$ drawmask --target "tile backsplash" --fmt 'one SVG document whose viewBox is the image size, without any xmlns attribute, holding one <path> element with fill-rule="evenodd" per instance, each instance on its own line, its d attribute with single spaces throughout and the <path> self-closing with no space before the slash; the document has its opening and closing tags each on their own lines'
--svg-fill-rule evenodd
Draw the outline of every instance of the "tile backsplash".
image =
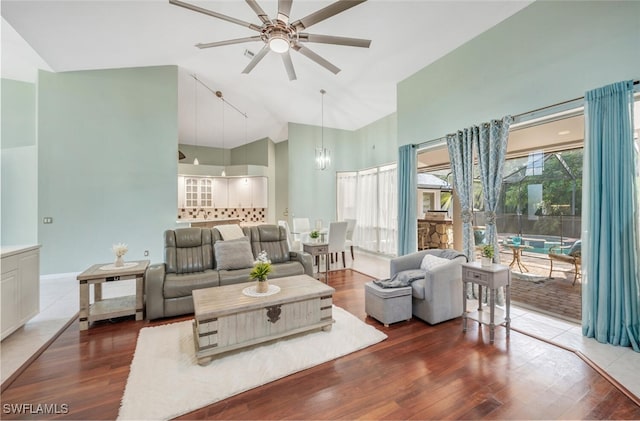
<svg viewBox="0 0 640 421">
<path fill-rule="evenodd" d="M 242 222 L 266 222 L 266 208 L 179 208 L 177 216 L 178 220 L 205 219 L 238 219 Z"/>
</svg>

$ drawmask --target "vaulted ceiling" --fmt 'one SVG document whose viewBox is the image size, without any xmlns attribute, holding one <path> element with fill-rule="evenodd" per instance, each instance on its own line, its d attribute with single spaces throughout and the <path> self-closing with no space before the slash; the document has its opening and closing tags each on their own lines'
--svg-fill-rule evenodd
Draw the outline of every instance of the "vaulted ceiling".
<svg viewBox="0 0 640 421">
<path fill-rule="evenodd" d="M 298 79 L 290 82 L 279 54 L 270 53 L 248 74 L 241 73 L 249 62 L 246 50 L 257 54 L 264 44 L 260 41 L 203 49 L 196 48 L 195 44 L 252 36 L 256 33 L 242 26 L 169 4 L 169 0 L 112 1 L 2 0 L 2 77 L 21 79 L 16 69 L 25 59 L 24 47 L 31 49 L 37 66 L 57 72 L 81 70 L 170 65 L 179 65 L 179 142 L 220 147 L 224 141 L 227 148 L 265 137 L 278 141 L 288 139 L 287 122 L 321 125 L 321 88 L 327 92 L 324 98 L 324 126 L 352 130 L 360 128 L 396 111 L 396 84 L 407 77 L 527 6 L 532 1 L 493 1 L 369 0 L 310 27 L 304 32 L 368 39 L 372 40 L 370 48 L 361 48 L 311 43 L 304 44 L 342 70 L 336 75 L 295 51 L 291 55 Z M 247 2 L 237 0 L 194 1 L 189 3 L 258 25 L 260 21 Z M 327 0 L 292 0 L 291 20 L 299 19 L 332 3 Z M 222 101 L 192 78 L 193 73 L 214 91 L 222 91 L 225 99 L 248 116 L 246 120 L 237 112 L 225 105 L 223 118 Z M 270 17 L 276 17 L 278 7 L 277 0 L 257 0 Z"/>
</svg>

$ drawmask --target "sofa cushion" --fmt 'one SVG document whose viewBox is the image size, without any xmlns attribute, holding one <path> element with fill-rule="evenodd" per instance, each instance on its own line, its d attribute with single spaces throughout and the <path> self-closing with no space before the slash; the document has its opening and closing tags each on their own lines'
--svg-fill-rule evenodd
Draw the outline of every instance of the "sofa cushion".
<svg viewBox="0 0 640 421">
<path fill-rule="evenodd" d="M 219 277 L 217 272 L 213 270 L 206 270 L 202 272 L 183 274 L 166 273 L 163 289 L 163 294 L 165 299 L 172 298 L 177 298 L 186 296 L 190 296 L 193 290 L 198 289 L 219 286 Z"/>
<path fill-rule="evenodd" d="M 269 278 L 279 278 L 289 276 L 299 275 L 304 274 L 304 267 L 300 262 L 296 261 L 285 262 L 276 264 L 272 264 L 272 271 L 270 275 L 269 273 Z"/>
<path fill-rule="evenodd" d="M 424 278 L 420 279 L 411 283 L 412 292 L 412 296 L 415 298 L 423 300 L 425 299 L 425 282 L 426 282 Z"/>
<path fill-rule="evenodd" d="M 227 241 L 228 240 L 232 240 L 239 239 L 245 236 L 240 226 L 236 224 L 230 225 L 219 225 L 215 227 L 220 233 L 223 240 Z"/>
<path fill-rule="evenodd" d="M 213 269 L 212 249 L 211 234 L 210 230 L 203 230 L 200 228 L 177 228 L 179 229 L 165 231 L 165 260 L 167 273 L 195 273 L 203 271 L 207 269 Z"/>
<path fill-rule="evenodd" d="M 252 247 L 252 252 L 257 256 L 261 251 L 265 251 L 272 263 L 279 263 L 288 262 L 290 259 L 288 242 L 285 228 L 277 225 L 262 225 L 252 227 L 248 230 Z"/>
<path fill-rule="evenodd" d="M 254 258 L 251 250 L 251 246 L 246 236 L 239 239 L 224 241 L 216 241 L 214 245 L 215 255 L 218 270 L 231 270 L 248 268 L 252 267 Z"/>
<path fill-rule="evenodd" d="M 573 244 L 568 253 L 568 256 L 576 257 L 580 257 L 581 255 L 581 241 L 579 240 Z"/>
<path fill-rule="evenodd" d="M 420 268 L 426 271 L 431 271 L 439 267 L 447 264 L 451 262 L 449 259 L 442 258 L 434 256 L 430 254 L 426 254 L 423 258 L 421 263 Z"/>
<path fill-rule="evenodd" d="M 219 270 L 218 274 L 220 278 L 220 286 L 222 286 L 234 284 L 251 282 L 249 275 L 253 267 L 249 268 L 240 269 L 232 270 Z"/>
</svg>

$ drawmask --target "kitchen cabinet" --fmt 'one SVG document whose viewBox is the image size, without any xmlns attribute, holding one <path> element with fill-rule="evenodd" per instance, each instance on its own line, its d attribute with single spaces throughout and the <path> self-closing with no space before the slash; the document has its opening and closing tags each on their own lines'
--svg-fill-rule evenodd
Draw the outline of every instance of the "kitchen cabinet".
<svg viewBox="0 0 640 421">
<path fill-rule="evenodd" d="M 212 186 L 213 208 L 228 208 L 228 179 L 219 177 L 215 177 L 217 178 L 213 178 Z"/>
<path fill-rule="evenodd" d="M 241 178 L 230 178 L 228 181 L 229 190 L 228 203 L 230 208 L 252 208 L 252 179 L 249 177 L 243 177 Z"/>
<path fill-rule="evenodd" d="M 1 299 L 0 303 L 1 327 L 0 339 L 3 339 L 22 326 L 39 312 L 40 289 L 39 268 L 39 245 L 22 247 L 2 247 L 0 289 Z"/>
<path fill-rule="evenodd" d="M 178 208 L 268 208 L 268 177 L 257 176 L 251 177 L 210 177 L 178 176 Z"/>
<path fill-rule="evenodd" d="M 252 208 L 268 208 L 268 185 L 266 177 L 252 177 Z"/>
</svg>

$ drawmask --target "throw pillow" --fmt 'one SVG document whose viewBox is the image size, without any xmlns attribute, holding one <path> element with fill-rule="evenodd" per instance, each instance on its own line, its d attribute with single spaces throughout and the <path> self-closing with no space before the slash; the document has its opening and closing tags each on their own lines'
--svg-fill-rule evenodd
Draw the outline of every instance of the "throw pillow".
<svg viewBox="0 0 640 421">
<path fill-rule="evenodd" d="M 253 266 L 253 256 L 250 244 L 247 237 L 243 237 L 243 238 L 230 241 L 218 241 L 214 244 L 215 258 L 217 263 L 216 268 L 219 270 L 229 270 L 249 268 Z"/>
<path fill-rule="evenodd" d="M 238 239 L 244 237 L 244 234 L 240 226 L 236 224 L 230 225 L 219 225 L 215 227 L 220 233 L 224 241 Z"/>
<path fill-rule="evenodd" d="M 449 259 L 440 258 L 427 253 L 422 260 L 420 268 L 427 271 L 431 271 L 437 268 L 446 264 L 450 263 Z"/>
</svg>

